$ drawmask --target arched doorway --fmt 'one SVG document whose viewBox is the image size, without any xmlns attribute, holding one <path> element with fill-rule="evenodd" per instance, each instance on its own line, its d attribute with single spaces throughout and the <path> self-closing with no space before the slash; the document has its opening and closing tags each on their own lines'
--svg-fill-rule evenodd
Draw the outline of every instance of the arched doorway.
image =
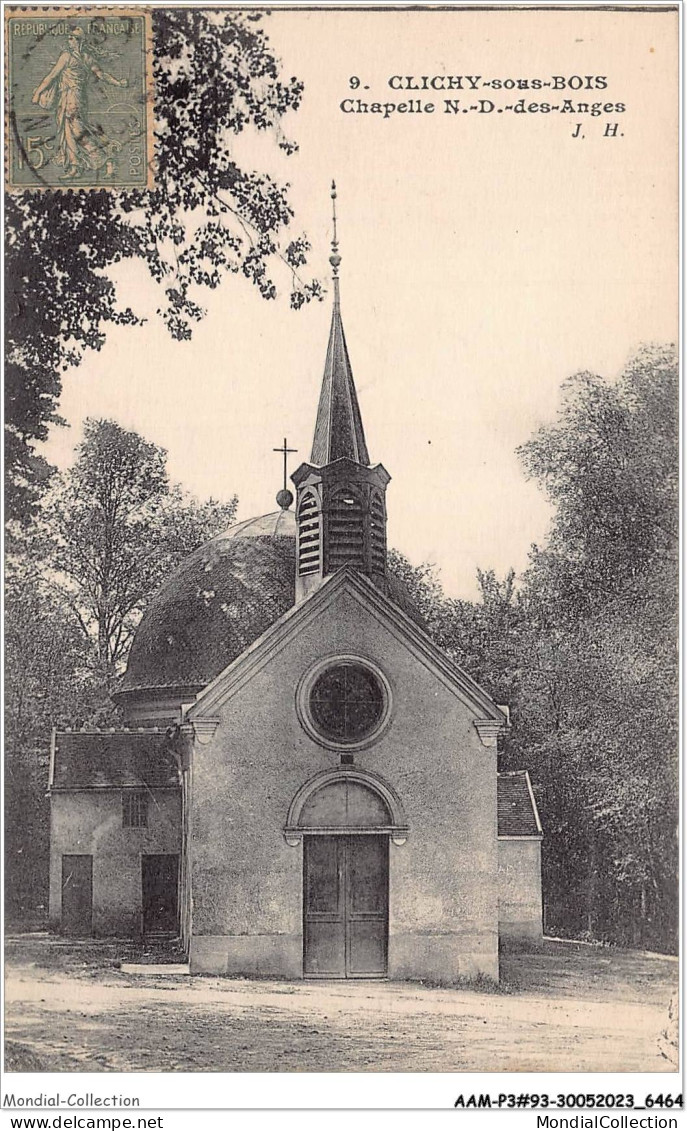
<svg viewBox="0 0 687 1131">
<path fill-rule="evenodd" d="M 383 977 L 387 974 L 389 891 L 389 838 L 403 843 L 408 831 L 399 799 L 390 787 L 375 776 L 355 770 L 324 772 L 303 787 L 292 803 L 285 833 L 288 842 L 294 844 L 303 839 L 303 904 L 304 976 L 315 978 L 364 978 Z"/>
</svg>

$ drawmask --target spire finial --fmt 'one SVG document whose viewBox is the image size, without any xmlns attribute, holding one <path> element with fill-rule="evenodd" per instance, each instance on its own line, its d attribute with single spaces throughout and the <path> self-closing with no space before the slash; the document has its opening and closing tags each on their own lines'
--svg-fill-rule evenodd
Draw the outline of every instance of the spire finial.
<svg viewBox="0 0 687 1131">
<path fill-rule="evenodd" d="M 331 194 L 333 223 L 332 254 L 329 259 L 329 261 L 333 269 L 333 276 L 335 283 L 335 291 L 338 291 L 338 269 L 341 262 L 341 257 L 338 253 L 338 249 L 336 207 L 336 202 L 337 194 L 335 181 L 332 180 Z"/>
<path fill-rule="evenodd" d="M 333 270 L 333 304 L 330 333 L 311 456 L 311 464 L 322 467 L 344 457 L 367 468 L 369 459 L 341 316 L 338 269 L 341 261 L 336 223 L 336 183 L 332 181 L 331 191 L 333 223 L 332 255 L 329 260 Z"/>
</svg>

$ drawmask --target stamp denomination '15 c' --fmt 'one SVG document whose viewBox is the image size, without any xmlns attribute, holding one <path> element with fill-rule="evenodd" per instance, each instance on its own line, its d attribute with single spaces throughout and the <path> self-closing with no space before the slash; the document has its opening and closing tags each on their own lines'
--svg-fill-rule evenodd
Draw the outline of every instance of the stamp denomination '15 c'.
<svg viewBox="0 0 687 1131">
<path fill-rule="evenodd" d="M 7 117 L 7 189 L 18 191 L 29 189 L 145 189 L 153 184 L 153 100 L 150 13 L 143 9 L 64 8 L 34 9 L 5 9 Z"/>
</svg>

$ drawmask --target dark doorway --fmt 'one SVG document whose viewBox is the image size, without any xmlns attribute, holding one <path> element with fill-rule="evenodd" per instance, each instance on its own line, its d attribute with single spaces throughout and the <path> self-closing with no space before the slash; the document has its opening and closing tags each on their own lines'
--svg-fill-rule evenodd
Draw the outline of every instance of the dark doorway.
<svg viewBox="0 0 687 1131">
<path fill-rule="evenodd" d="M 377 835 L 360 835 L 342 836 L 315 835 L 304 837 L 304 972 L 308 977 L 383 977 L 387 971 L 388 908 L 388 837 Z"/>
<path fill-rule="evenodd" d="M 93 901 L 92 864 L 93 859 L 91 855 L 62 855 L 62 882 L 61 927 L 64 934 L 83 937 L 92 935 L 92 905 Z"/>
<path fill-rule="evenodd" d="M 175 934 L 178 929 L 178 854 L 165 854 L 163 855 L 142 855 L 142 901 L 143 933 L 147 935 L 154 934 Z"/>
</svg>

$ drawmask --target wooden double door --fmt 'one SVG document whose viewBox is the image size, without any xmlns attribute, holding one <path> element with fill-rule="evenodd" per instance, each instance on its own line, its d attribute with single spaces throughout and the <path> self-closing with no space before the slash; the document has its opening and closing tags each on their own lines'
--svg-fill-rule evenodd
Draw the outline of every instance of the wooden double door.
<svg viewBox="0 0 687 1131">
<path fill-rule="evenodd" d="M 388 836 L 369 834 L 354 835 L 313 835 L 304 837 L 304 974 L 311 977 L 348 978 L 384 977 L 387 971 L 388 931 Z"/>
</svg>

